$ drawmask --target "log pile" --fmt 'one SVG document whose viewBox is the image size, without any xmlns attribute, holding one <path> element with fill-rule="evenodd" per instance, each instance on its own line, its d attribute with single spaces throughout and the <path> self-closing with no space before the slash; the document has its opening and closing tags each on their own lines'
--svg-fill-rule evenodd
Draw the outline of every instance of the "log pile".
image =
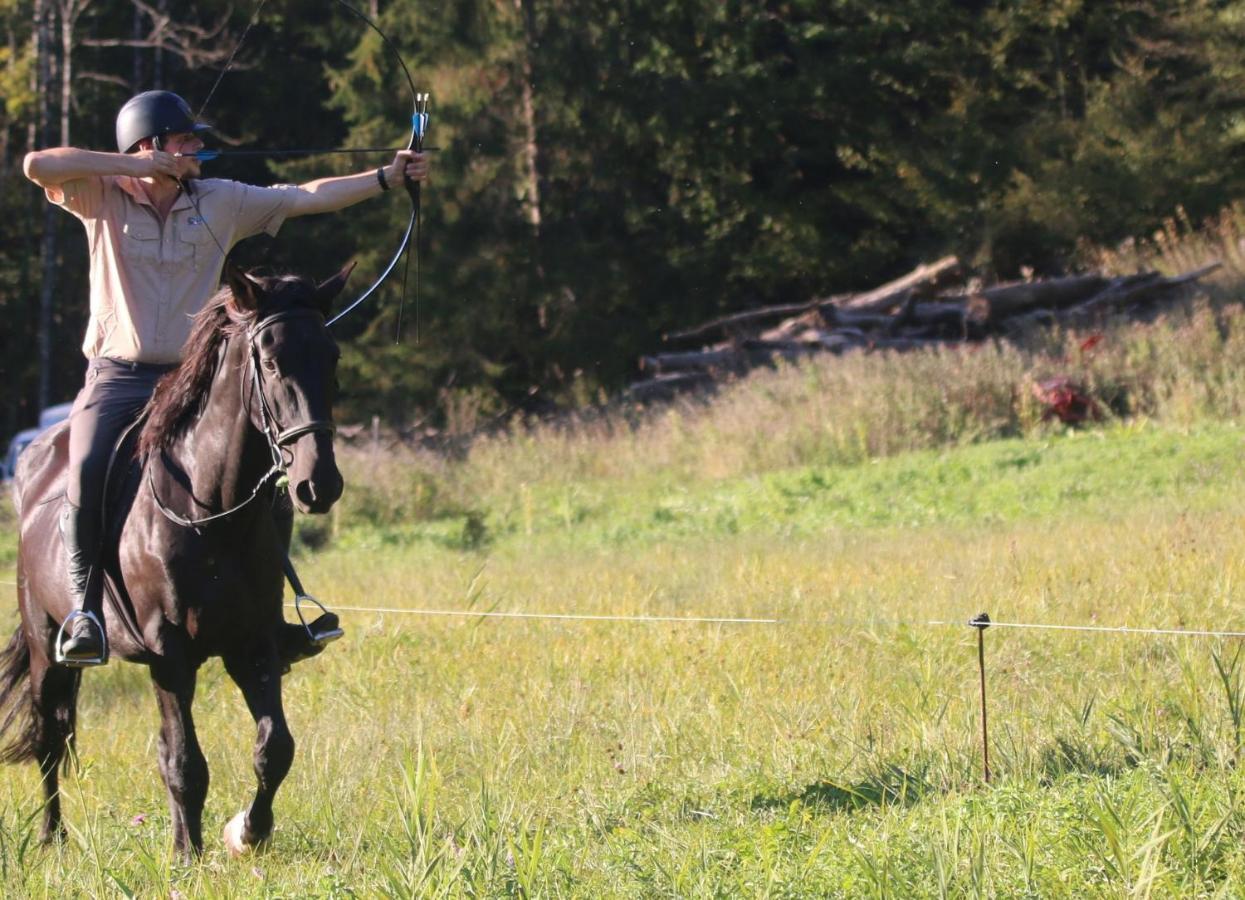
<svg viewBox="0 0 1245 900">
<path fill-rule="evenodd" d="M 1153 271 L 1114 277 L 1091 274 L 999 284 L 986 288 L 972 285 L 957 258 L 946 257 L 872 290 L 817 299 L 806 303 L 764 307 L 725 316 L 663 337 L 669 349 L 640 358 L 640 368 L 646 377 L 628 388 L 629 399 L 642 402 L 667 398 L 686 390 L 710 386 L 720 379 L 783 360 L 798 360 L 816 354 L 841 354 L 853 351 L 903 351 L 943 344 L 979 341 L 993 337 L 1014 338 L 1031 328 L 1059 324 L 1071 327 L 1086 327 L 1114 314 L 1142 315 L 1187 295 L 1189 286 L 1222 266 L 1217 262 L 1170 278 Z"/>
</svg>

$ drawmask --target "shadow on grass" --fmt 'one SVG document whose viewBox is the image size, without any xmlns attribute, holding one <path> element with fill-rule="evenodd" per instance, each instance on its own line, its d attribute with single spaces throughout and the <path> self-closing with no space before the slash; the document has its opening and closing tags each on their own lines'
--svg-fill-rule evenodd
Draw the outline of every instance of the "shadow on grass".
<svg viewBox="0 0 1245 900">
<path fill-rule="evenodd" d="M 1038 749 L 1037 773 L 1041 784 L 1049 785 L 1061 778 L 1072 775 L 1086 775 L 1099 778 L 1115 777 L 1137 767 L 1142 757 L 1132 753 L 1109 753 L 1106 749 L 1093 747 L 1058 735 L 1052 743 Z"/>
<path fill-rule="evenodd" d="M 912 806 L 929 794 L 936 793 L 940 790 L 927 779 L 925 771 L 916 771 L 893 764 L 889 764 L 853 783 L 831 780 L 818 781 L 800 791 L 774 796 L 761 795 L 754 798 L 752 804 L 754 809 L 785 807 L 797 800 L 804 805 L 829 811 L 851 811 L 871 807 Z"/>
<path fill-rule="evenodd" d="M 832 779 L 820 780 L 802 789 L 774 794 L 759 794 L 752 799 L 752 809 L 784 808 L 797 801 L 806 807 L 830 812 L 855 811 L 868 808 L 911 807 L 929 796 L 947 793 L 954 788 L 941 786 L 939 777 L 931 776 L 930 764 L 902 765 L 888 762 L 854 781 Z M 1137 766 L 1145 754 L 1138 752 L 1112 752 L 1110 745 L 1099 748 L 1057 736 L 1053 742 L 1035 750 L 1036 756 L 1027 762 L 1015 759 L 1016 769 L 1004 763 L 1004 768 L 1015 772 L 1021 769 L 1036 775 L 1040 784 L 1049 785 L 1064 777 L 1075 775 L 1103 778 L 1118 776 Z"/>
</svg>

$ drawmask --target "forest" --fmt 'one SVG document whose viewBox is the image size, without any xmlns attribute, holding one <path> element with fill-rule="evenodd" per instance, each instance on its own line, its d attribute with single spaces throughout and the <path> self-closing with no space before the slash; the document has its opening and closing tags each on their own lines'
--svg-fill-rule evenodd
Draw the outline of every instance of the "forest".
<svg viewBox="0 0 1245 900">
<path fill-rule="evenodd" d="M 601 402 L 615 394 L 664 334 L 719 315 L 861 289 L 951 252 L 986 279 L 1081 272 L 1087 249 L 1144 239 L 1174 215 L 1198 223 L 1241 197 L 1245 138 L 1245 4 L 1236 0 L 762 0 L 457 0 L 440 4 L 376 0 L 358 10 L 379 25 L 389 44 L 339 0 L 202 1 L 192 6 L 160 0 L 2 0 L 4 32 L 0 47 L 0 437 L 32 424 L 41 406 L 72 398 L 82 376 L 81 338 L 87 314 L 86 248 L 81 225 L 48 203 L 20 171 L 25 152 L 59 144 L 113 151 L 114 114 L 130 95 L 153 87 L 177 91 L 214 127 L 214 149 L 262 151 L 205 163 L 203 174 L 260 184 L 291 183 L 378 166 L 391 154 L 281 156 L 280 150 L 406 146 L 413 98 L 398 58 L 430 97 L 433 176 L 422 192 L 418 252 L 336 330 L 343 350 L 341 421 L 440 422 L 466 409 L 475 417 L 546 411 Z M 401 190 L 334 215 L 292 220 L 274 238 L 251 238 L 234 252 L 244 264 L 323 277 L 356 259 L 355 291 L 374 281 L 399 245 L 411 209 Z"/>
</svg>

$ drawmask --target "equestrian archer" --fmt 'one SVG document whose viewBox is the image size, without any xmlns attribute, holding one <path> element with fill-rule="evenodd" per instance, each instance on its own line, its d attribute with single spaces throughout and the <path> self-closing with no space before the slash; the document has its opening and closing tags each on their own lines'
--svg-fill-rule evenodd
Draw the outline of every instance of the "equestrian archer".
<svg viewBox="0 0 1245 900">
<path fill-rule="evenodd" d="M 117 153 L 63 147 L 31 152 L 24 159 L 25 176 L 43 188 L 49 201 L 76 216 L 86 228 L 89 249 L 90 316 L 82 349 L 89 363 L 84 384 L 70 413 L 68 478 L 60 519 L 73 605 L 56 658 L 71 666 L 100 665 L 107 661 L 107 640 L 102 622 L 104 581 L 99 572 L 104 538 L 105 479 L 115 443 L 148 402 L 159 378 L 177 366 L 194 317 L 217 290 L 228 251 L 241 240 L 263 232 L 274 236 L 287 218 L 336 211 L 376 196 L 405 179 L 426 180 L 430 165 L 425 155 L 403 149 L 388 166 L 357 174 L 316 180 L 299 185 L 256 186 L 225 179 L 202 179 L 196 152 L 205 147 L 199 135 L 210 127 L 196 122 L 186 101 L 172 92 L 149 90 L 126 101 L 116 117 Z"/>
</svg>

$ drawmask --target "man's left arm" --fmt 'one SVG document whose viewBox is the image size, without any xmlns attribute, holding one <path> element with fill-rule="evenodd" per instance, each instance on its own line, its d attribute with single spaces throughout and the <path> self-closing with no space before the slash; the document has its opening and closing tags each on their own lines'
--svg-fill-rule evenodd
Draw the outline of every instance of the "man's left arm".
<svg viewBox="0 0 1245 900">
<path fill-rule="evenodd" d="M 428 155 L 403 150 L 398 152 L 391 164 L 380 169 L 381 177 L 376 169 L 352 175 L 320 179 L 302 184 L 293 190 L 287 217 L 291 217 L 336 211 L 378 195 L 386 189 L 382 182 L 390 189 L 402 187 L 404 174 L 419 182 L 426 180 L 429 170 Z"/>
</svg>

